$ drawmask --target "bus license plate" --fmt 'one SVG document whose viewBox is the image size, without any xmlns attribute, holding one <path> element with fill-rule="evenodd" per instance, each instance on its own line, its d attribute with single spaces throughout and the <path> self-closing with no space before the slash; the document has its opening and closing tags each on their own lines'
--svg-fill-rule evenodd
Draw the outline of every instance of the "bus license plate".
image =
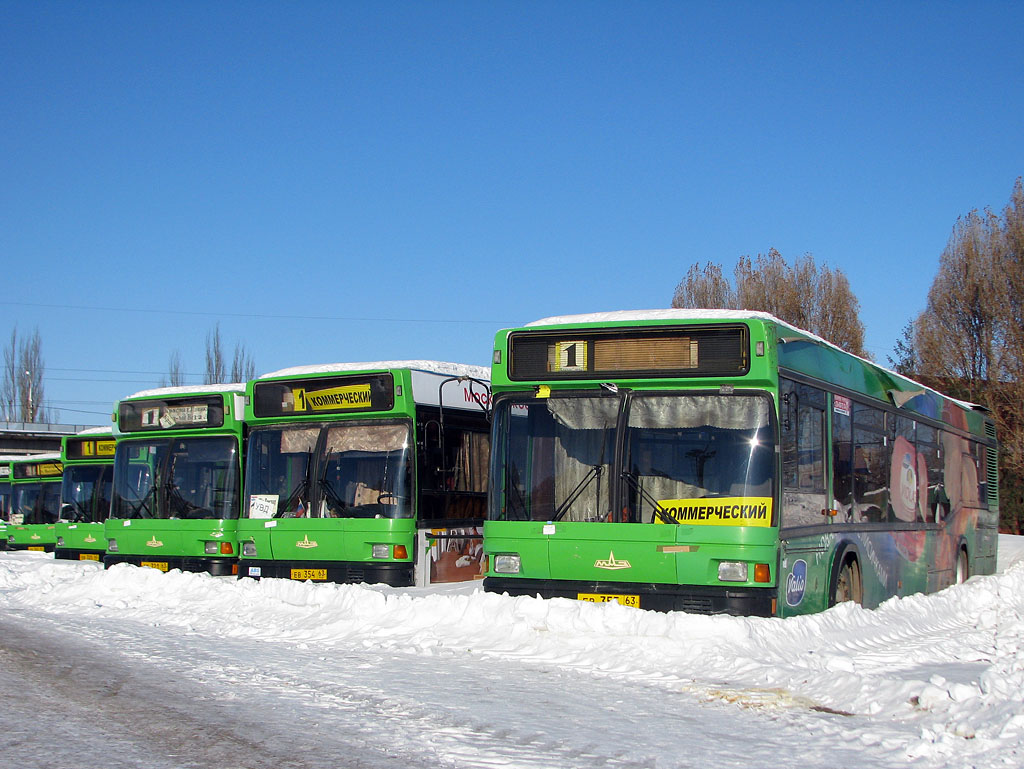
<svg viewBox="0 0 1024 769">
<path fill-rule="evenodd" d="M 99 554 L 91 553 L 83 553 L 79 555 L 79 560 L 86 561 L 99 561 L 100 559 Z"/>
<path fill-rule="evenodd" d="M 321 569 L 307 568 L 303 569 L 290 569 L 290 578 L 293 580 L 327 580 L 327 571 L 325 568 Z"/>
<path fill-rule="evenodd" d="M 639 595 L 596 594 L 584 593 L 580 593 L 576 596 L 578 600 L 598 603 L 611 602 L 617 602 L 622 605 L 636 608 L 640 607 Z"/>
<path fill-rule="evenodd" d="M 139 566 L 157 569 L 163 572 L 167 572 L 169 570 L 169 566 L 167 562 L 160 562 L 142 561 Z"/>
<path fill-rule="evenodd" d="M 28 546 L 27 550 L 32 551 L 40 551 L 45 552 L 45 547 L 41 546 Z"/>
</svg>

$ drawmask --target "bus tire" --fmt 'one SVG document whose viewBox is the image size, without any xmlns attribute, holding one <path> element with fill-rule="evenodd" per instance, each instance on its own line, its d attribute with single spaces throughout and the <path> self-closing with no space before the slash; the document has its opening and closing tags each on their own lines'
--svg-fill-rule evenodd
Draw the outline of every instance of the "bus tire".
<svg viewBox="0 0 1024 769">
<path fill-rule="evenodd" d="M 860 605 L 863 605 L 863 588 L 859 563 L 854 555 L 848 553 L 843 558 L 833 581 L 830 599 L 830 606 L 847 601 L 852 601 Z"/>
<path fill-rule="evenodd" d="M 955 566 L 954 577 L 954 584 L 961 584 L 967 581 L 969 577 L 969 566 L 968 555 L 965 547 L 961 547 L 958 552 Z"/>
</svg>

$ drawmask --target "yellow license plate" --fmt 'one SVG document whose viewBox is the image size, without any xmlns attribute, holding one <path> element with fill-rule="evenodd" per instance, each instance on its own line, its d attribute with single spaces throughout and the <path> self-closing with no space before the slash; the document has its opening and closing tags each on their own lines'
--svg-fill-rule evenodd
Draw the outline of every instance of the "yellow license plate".
<svg viewBox="0 0 1024 769">
<path fill-rule="evenodd" d="M 41 551 L 45 552 L 45 547 L 41 546 L 28 546 L 27 550 L 32 551 Z"/>
<path fill-rule="evenodd" d="M 79 556 L 79 560 L 88 561 L 99 561 L 100 559 L 99 554 L 91 553 L 81 553 Z"/>
<path fill-rule="evenodd" d="M 290 569 L 290 578 L 293 580 L 327 580 L 327 571 L 325 568 L 321 569 L 305 568 L 307 569 Z"/>
<path fill-rule="evenodd" d="M 640 602 L 639 595 L 596 594 L 584 593 L 580 593 L 576 596 L 578 600 L 598 603 L 613 602 L 617 602 L 623 605 L 638 608 L 640 607 Z"/>
<path fill-rule="evenodd" d="M 167 572 L 169 568 L 168 562 L 159 562 L 143 561 L 139 564 L 143 567 L 145 567 L 157 569 L 163 572 Z"/>
</svg>

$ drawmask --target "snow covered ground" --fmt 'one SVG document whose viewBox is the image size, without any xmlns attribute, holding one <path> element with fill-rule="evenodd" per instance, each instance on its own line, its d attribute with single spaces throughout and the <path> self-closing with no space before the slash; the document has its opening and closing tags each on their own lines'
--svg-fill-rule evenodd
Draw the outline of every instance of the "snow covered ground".
<svg viewBox="0 0 1024 769">
<path fill-rule="evenodd" d="M 845 604 L 817 616 L 781 620 L 648 613 L 618 606 L 485 595 L 472 585 L 424 590 L 229 579 L 120 566 L 105 572 L 94 564 L 58 561 L 38 553 L 0 553 L 0 767 L 152 767 L 230 767 L 296 769 L 319 767 L 538 767 L 989 767 L 1024 766 L 1024 538 L 1000 537 L 1000 572 L 939 593 L 890 601 L 873 612 Z"/>
</svg>

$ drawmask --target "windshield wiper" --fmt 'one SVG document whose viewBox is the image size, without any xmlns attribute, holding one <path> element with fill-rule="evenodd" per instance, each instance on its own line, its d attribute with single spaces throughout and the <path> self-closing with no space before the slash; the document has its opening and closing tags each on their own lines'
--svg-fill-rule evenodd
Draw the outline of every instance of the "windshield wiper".
<svg viewBox="0 0 1024 769">
<path fill-rule="evenodd" d="M 339 513 L 343 512 L 347 515 L 352 515 L 348 505 L 338 494 L 331 483 L 326 479 L 327 469 L 325 466 L 323 476 L 318 480 L 319 487 L 327 501 L 331 505 L 332 509 L 337 509 Z"/>
<path fill-rule="evenodd" d="M 623 471 L 621 476 L 637 493 L 642 499 L 652 505 L 655 514 L 663 523 L 672 524 L 680 523 L 670 515 L 651 494 L 642 488 L 636 475 L 627 471 Z"/>
<path fill-rule="evenodd" d="M 603 465 L 598 464 L 591 467 L 580 481 L 556 510 L 550 521 L 556 521 L 562 518 L 595 478 L 599 478 L 603 471 Z"/>
<path fill-rule="evenodd" d="M 133 518 L 137 517 L 142 518 L 150 518 L 154 517 L 147 501 L 152 497 L 155 499 L 156 492 L 159 487 L 154 483 L 139 500 L 137 505 L 129 502 L 132 508 L 130 517 Z M 142 514 L 144 509 L 145 514 Z"/>
<path fill-rule="evenodd" d="M 308 491 L 309 483 L 309 477 L 312 449 L 307 452 L 307 460 L 305 465 L 304 476 L 295 487 L 288 495 L 283 502 L 278 505 L 278 511 L 275 512 L 273 517 L 279 517 L 286 514 L 290 509 L 294 502 L 299 501 L 303 492 Z"/>
</svg>

